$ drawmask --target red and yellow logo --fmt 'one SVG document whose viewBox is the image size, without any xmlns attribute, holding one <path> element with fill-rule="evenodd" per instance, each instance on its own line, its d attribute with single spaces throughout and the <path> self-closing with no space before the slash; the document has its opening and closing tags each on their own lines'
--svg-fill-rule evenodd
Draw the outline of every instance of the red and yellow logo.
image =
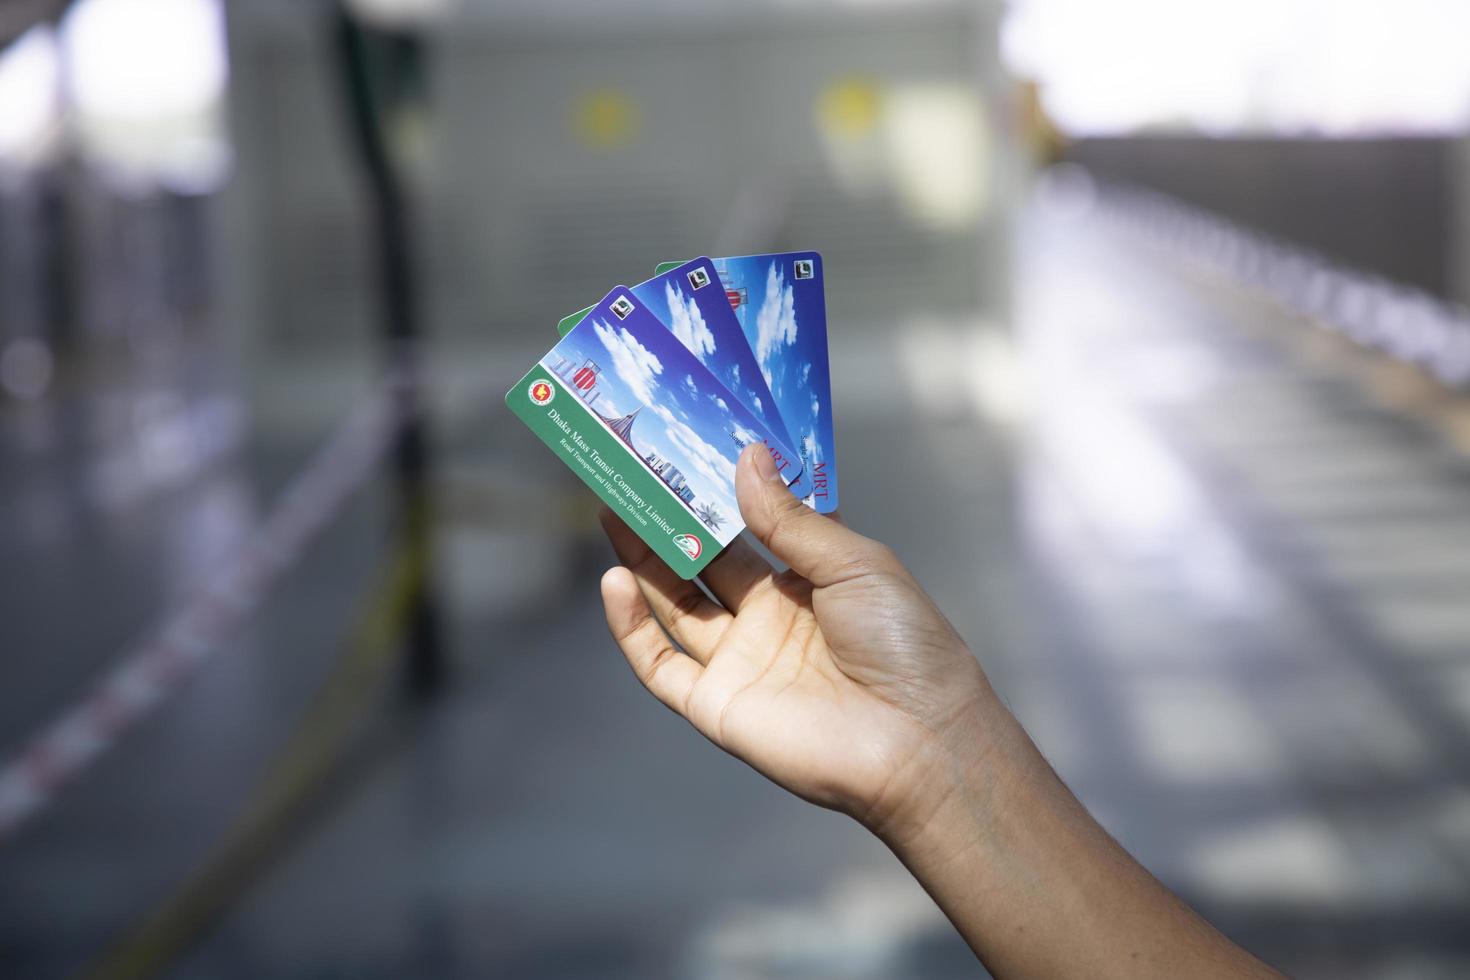
<svg viewBox="0 0 1470 980">
<path fill-rule="evenodd" d="M 533 382 L 528 391 L 531 401 L 538 406 L 545 406 L 553 400 L 555 393 L 555 388 L 549 381 L 541 379 Z"/>
</svg>

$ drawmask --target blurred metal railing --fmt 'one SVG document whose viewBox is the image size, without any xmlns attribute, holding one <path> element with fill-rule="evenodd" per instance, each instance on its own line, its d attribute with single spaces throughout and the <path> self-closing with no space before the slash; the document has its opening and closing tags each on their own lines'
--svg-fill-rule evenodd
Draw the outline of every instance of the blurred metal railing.
<svg viewBox="0 0 1470 980">
<path fill-rule="evenodd" d="M 1266 235 L 1158 192 L 1105 182 L 1097 190 L 1098 204 L 1104 213 L 1181 260 L 1225 277 L 1238 286 L 1271 299 L 1295 313 L 1358 344 L 1424 370 L 1446 386 L 1459 389 L 1470 387 L 1470 310 L 1419 289 L 1341 265 L 1316 251 Z"/>
<path fill-rule="evenodd" d="M 396 429 L 392 384 L 385 384 L 359 405 L 288 486 L 273 509 L 247 543 L 137 645 L 125 651 L 88 694 L 61 712 L 0 769 L 0 844 L 13 835 L 27 820 L 45 809 L 65 785 L 76 779 L 222 649 L 226 641 L 252 616 L 274 583 L 292 566 L 359 487 L 371 477 Z"/>
</svg>

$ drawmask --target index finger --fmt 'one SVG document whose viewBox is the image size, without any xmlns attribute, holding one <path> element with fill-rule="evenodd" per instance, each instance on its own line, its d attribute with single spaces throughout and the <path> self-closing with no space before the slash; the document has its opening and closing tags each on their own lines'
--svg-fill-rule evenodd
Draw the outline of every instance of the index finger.
<svg viewBox="0 0 1470 980">
<path fill-rule="evenodd" d="M 690 656 L 702 665 L 707 664 L 732 618 L 731 614 L 710 600 L 694 582 L 682 579 L 630 528 L 607 508 L 603 507 L 599 513 L 599 519 L 620 561 L 631 572 L 657 620 Z"/>
<path fill-rule="evenodd" d="M 700 574 L 700 578 L 724 607 L 735 614 L 750 595 L 762 582 L 768 581 L 775 573 L 771 565 L 743 537 L 736 537 Z"/>
</svg>

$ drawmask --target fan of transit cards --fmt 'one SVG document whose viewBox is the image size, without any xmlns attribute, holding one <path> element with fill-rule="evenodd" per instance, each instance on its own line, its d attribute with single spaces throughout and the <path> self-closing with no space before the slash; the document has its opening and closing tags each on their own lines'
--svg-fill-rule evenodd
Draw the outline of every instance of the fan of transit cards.
<svg viewBox="0 0 1470 980">
<path fill-rule="evenodd" d="M 632 288 L 616 287 L 600 302 L 559 322 L 560 341 L 506 394 L 507 405 L 682 578 L 695 577 L 744 527 L 735 499 L 735 462 L 749 442 L 764 443 L 789 490 L 820 513 L 835 511 L 838 502 L 821 257 L 815 251 L 664 263 L 650 280 Z"/>
</svg>

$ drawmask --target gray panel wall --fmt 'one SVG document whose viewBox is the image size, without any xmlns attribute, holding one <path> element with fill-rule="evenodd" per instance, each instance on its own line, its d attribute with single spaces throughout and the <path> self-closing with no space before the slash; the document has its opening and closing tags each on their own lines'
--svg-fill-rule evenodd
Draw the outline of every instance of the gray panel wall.
<svg viewBox="0 0 1470 980">
<path fill-rule="evenodd" d="M 434 32 L 427 151 L 416 177 L 426 301 L 433 331 L 446 338 L 547 337 L 556 318 L 598 299 L 613 284 L 640 281 L 657 261 L 707 252 L 813 247 L 826 253 L 832 315 L 894 316 L 917 311 L 967 311 L 1003 303 L 1008 240 L 1008 143 L 997 128 L 1010 112 L 995 53 L 996 11 L 988 7 L 940 9 L 879 17 L 774 19 L 737 26 L 673 25 L 661 33 L 520 28 L 469 19 Z M 249 279 L 257 329 L 289 343 L 362 335 L 369 330 L 363 224 L 335 110 L 330 61 L 313 19 L 256 18 L 236 6 L 232 37 L 235 135 L 239 157 L 237 271 Z M 940 82 L 965 86 L 981 99 L 995 153 L 987 216 L 963 229 L 938 232 L 913 220 L 890 185 L 861 196 L 844 192 L 830 170 L 812 108 L 822 87 L 845 76 L 871 79 L 875 84 Z M 598 150 L 577 140 L 568 114 L 582 93 L 610 88 L 626 93 L 640 109 L 638 137 L 628 145 Z M 742 225 L 736 210 L 752 201 L 769 203 L 772 216 Z"/>
<path fill-rule="evenodd" d="M 1338 260 L 1447 297 L 1463 299 L 1458 216 L 1459 141 L 1444 139 L 1321 140 L 1313 139 L 1217 139 L 1180 137 L 1081 140 L 1068 155 L 1102 176 L 1149 186 L 1274 235 L 1309 246 Z"/>
</svg>

